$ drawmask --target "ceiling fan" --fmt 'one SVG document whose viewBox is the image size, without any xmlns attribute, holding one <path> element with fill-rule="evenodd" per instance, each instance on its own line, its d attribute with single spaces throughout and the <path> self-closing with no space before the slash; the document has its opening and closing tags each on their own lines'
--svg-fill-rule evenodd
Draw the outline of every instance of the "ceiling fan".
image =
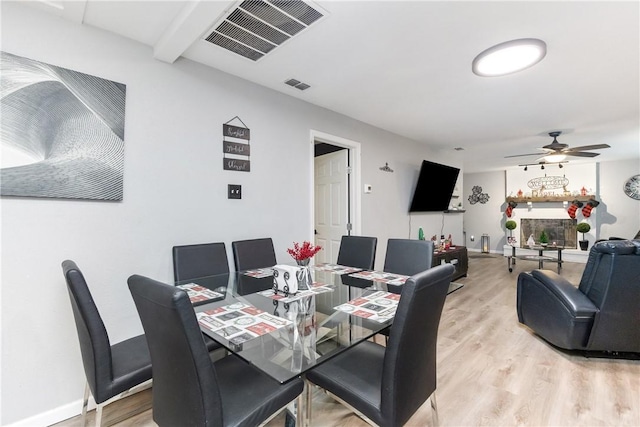
<svg viewBox="0 0 640 427">
<path fill-rule="evenodd" d="M 562 133 L 559 131 L 549 132 L 549 136 L 553 138 L 553 142 L 540 148 L 546 152 L 544 153 L 534 153 L 506 156 L 505 158 L 528 156 L 536 155 L 541 156 L 539 160 L 545 160 L 549 162 L 558 162 L 564 160 L 565 156 L 586 157 L 597 157 L 600 153 L 589 152 L 588 150 L 595 150 L 599 149 L 610 148 L 609 144 L 601 144 L 582 146 L 570 148 L 567 144 L 559 143 L 556 138 Z"/>
</svg>

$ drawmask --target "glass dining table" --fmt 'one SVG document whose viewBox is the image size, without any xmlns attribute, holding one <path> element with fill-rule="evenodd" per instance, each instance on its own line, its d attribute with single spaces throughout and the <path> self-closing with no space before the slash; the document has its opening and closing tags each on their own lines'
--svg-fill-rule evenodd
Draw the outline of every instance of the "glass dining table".
<svg viewBox="0 0 640 427">
<path fill-rule="evenodd" d="M 201 330 L 228 350 L 279 382 L 284 383 L 298 376 L 303 376 L 306 371 L 357 344 L 372 337 L 391 325 L 406 276 L 379 272 L 372 272 L 330 264 L 309 267 L 313 284 L 293 295 L 275 294 L 272 268 L 236 272 L 181 281 L 174 284 L 187 291 L 193 304 Z M 302 397 L 298 402 L 296 425 L 307 425 L 305 404 Z"/>
</svg>

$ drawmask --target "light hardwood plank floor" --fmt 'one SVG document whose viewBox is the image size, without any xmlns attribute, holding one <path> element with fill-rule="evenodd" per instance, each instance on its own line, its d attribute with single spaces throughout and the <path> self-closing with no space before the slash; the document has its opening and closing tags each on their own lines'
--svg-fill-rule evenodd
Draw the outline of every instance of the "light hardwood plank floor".
<svg viewBox="0 0 640 427">
<path fill-rule="evenodd" d="M 516 280 L 519 272 L 537 268 L 537 262 L 519 260 L 512 274 L 508 272 L 505 257 L 471 254 L 468 277 L 459 280 L 465 287 L 447 296 L 438 336 L 438 378 L 437 397 L 440 425 L 448 426 L 640 426 L 640 360 L 586 358 L 579 355 L 570 355 L 553 348 L 516 320 Z M 313 393 L 313 427 L 361 427 L 367 424 L 316 388 Z M 148 390 L 114 404 L 104 413 L 108 417 L 115 417 L 137 405 L 148 404 L 151 394 Z M 426 402 L 408 422 L 407 426 L 431 426 L 430 406 Z M 560 274 L 577 285 L 585 265 L 566 262 Z M 150 409 L 116 426 L 155 426 Z M 80 416 L 55 424 L 59 427 L 80 426 Z M 271 421 L 270 426 L 283 426 L 282 416 Z"/>
</svg>

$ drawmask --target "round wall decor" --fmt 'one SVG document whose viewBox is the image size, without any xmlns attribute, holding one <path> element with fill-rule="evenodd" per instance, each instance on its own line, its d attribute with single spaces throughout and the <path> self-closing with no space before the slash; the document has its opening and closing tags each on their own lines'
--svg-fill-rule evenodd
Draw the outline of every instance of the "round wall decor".
<svg viewBox="0 0 640 427">
<path fill-rule="evenodd" d="M 640 200 L 640 173 L 639 175 L 635 175 L 629 178 L 625 183 L 623 189 L 626 195 L 636 200 Z"/>
</svg>

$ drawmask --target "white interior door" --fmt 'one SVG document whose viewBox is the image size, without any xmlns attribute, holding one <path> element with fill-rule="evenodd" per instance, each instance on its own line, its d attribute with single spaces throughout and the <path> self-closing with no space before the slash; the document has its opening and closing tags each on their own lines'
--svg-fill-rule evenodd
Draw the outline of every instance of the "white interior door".
<svg viewBox="0 0 640 427">
<path fill-rule="evenodd" d="M 323 250 L 316 255 L 316 263 L 336 263 L 341 237 L 347 234 L 347 225 L 349 221 L 348 196 L 348 149 L 343 149 L 335 152 L 315 157 L 314 181 L 315 191 L 315 244 L 322 246 Z"/>
</svg>

